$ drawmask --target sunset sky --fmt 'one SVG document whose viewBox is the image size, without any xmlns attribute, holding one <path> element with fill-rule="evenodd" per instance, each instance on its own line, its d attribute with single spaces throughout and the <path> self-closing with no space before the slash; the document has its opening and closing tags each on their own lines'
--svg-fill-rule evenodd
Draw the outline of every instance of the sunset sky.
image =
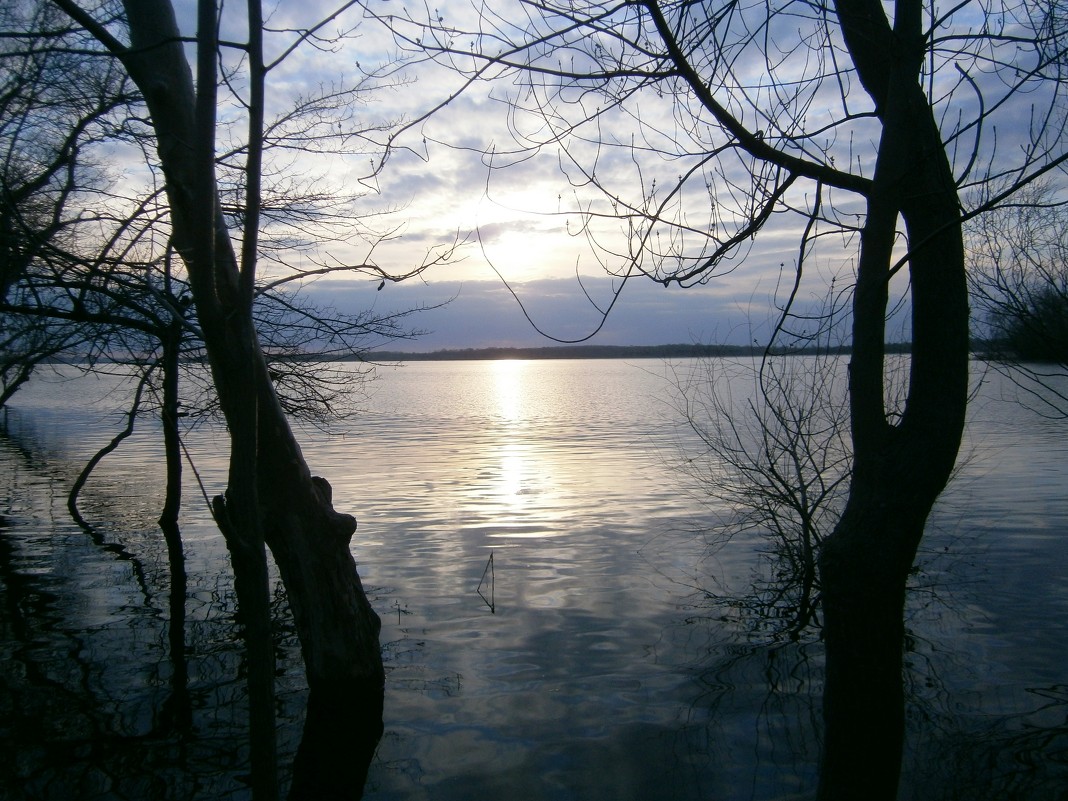
<svg viewBox="0 0 1068 801">
<path fill-rule="evenodd" d="M 458 239 L 463 243 L 447 264 L 436 265 L 418 277 L 379 288 L 377 278 L 327 278 L 305 288 L 310 298 L 351 312 L 373 307 L 381 312 L 449 303 L 412 319 L 412 325 L 430 333 L 416 341 L 400 343 L 405 350 L 426 350 L 504 345 L 535 346 L 587 338 L 594 344 L 650 344 L 702 342 L 746 343 L 766 337 L 776 294 L 781 299 L 797 253 L 796 223 L 784 231 L 768 230 L 727 274 L 695 288 L 664 287 L 642 276 L 629 279 L 603 325 L 603 314 L 622 282 L 609 274 L 577 230 L 576 217 L 568 214 L 579 200 L 551 153 L 504 171 L 490 170 L 484 152 L 512 148 L 504 97 L 512 88 L 507 82 L 470 87 L 444 108 L 399 136 L 384 170 L 369 178 L 371 154 L 303 157 L 290 166 L 305 175 L 319 174 L 349 191 L 364 191 L 359 207 L 375 213 L 387 208 L 394 210 L 373 223 L 391 236 L 373 247 L 359 241 L 331 246 L 329 258 L 352 263 L 370 259 L 394 275 L 404 273 Z M 290 55 L 269 77 L 268 95 L 277 113 L 296 96 L 358 78 L 362 72 L 396 61 L 397 47 L 384 27 L 353 7 L 329 29 L 354 28 L 354 34 L 332 53 L 305 47 Z M 461 78 L 447 70 L 419 65 L 382 77 L 351 124 L 355 126 L 386 120 L 417 120 L 458 90 Z M 328 3 L 265 4 L 268 28 L 302 28 L 336 6 Z M 244 39 L 243 6 L 227 6 L 222 37 Z M 194 0 L 175 0 L 182 32 L 195 35 Z M 268 60 L 294 37 L 278 33 L 267 38 Z M 848 253 L 840 250 L 827 263 L 827 273 L 840 271 Z M 616 247 L 621 240 L 618 222 L 606 241 Z M 445 13 L 463 14 L 468 3 L 449 4 Z M 390 2 L 380 6 L 397 14 L 405 4 Z M 819 280 L 809 295 L 822 294 L 825 281 Z M 417 4 L 412 13 L 426 13 L 426 7 Z"/>
<path fill-rule="evenodd" d="M 448 304 L 419 316 L 412 325 L 432 332 L 403 348 L 417 350 L 505 345 L 536 346 L 559 340 L 572 341 L 590 337 L 593 344 L 656 344 L 684 342 L 762 343 L 792 280 L 802 220 L 797 216 L 775 219 L 703 285 L 684 289 L 660 285 L 641 275 L 628 280 L 602 327 L 602 316 L 621 284 L 617 275 L 626 261 L 591 249 L 579 230 L 575 208 L 588 201 L 561 168 L 561 154 L 549 148 L 505 170 L 496 170 L 513 144 L 508 102 L 517 90 L 511 79 L 469 87 L 431 116 L 426 113 L 457 93 L 463 82 L 456 73 L 424 64 L 381 69 L 398 61 L 398 51 L 390 32 L 355 6 L 324 30 L 349 29 L 350 37 L 332 50 L 303 47 L 272 72 L 268 89 L 276 112 L 297 96 L 378 70 L 377 85 L 350 124 L 356 127 L 389 119 L 408 121 L 383 169 L 369 177 L 374 155 L 367 152 L 336 156 L 302 157 L 289 166 L 352 191 L 364 191 L 360 206 L 371 212 L 392 209 L 374 223 L 390 235 L 373 247 L 359 240 L 332 246 L 327 260 L 350 263 L 371 260 L 392 274 L 403 274 L 457 240 L 462 243 L 448 261 L 400 284 L 367 278 L 326 278 L 306 290 L 312 299 L 352 311 L 373 307 L 381 311 Z M 823 302 L 833 278 L 839 287 L 850 283 L 858 241 L 841 235 L 821 238 L 806 260 L 806 277 L 797 301 L 802 310 Z M 598 179 L 633 189 L 635 180 L 671 182 L 685 168 L 667 158 L 649 168 L 601 154 L 597 163 Z M 314 3 L 267 5 L 268 29 L 302 28 L 320 16 Z M 600 242 L 619 252 L 627 248 L 621 222 L 608 220 L 594 232 Z M 869 175 L 872 139 L 849 143 L 848 158 Z M 673 108 L 652 96 L 642 99 L 642 115 L 671 117 Z M 192 35 L 195 30 L 193 0 L 177 0 L 180 25 Z M 451 3 L 441 11 L 462 26 L 470 4 Z M 268 60 L 291 39 L 291 33 L 268 36 Z M 841 191 L 834 202 L 849 215 L 863 209 Z M 226 9 L 235 15 L 230 37 L 243 39 L 242 8 Z M 370 3 L 384 13 L 403 14 L 404 2 Z M 794 207 L 807 207 L 811 183 L 792 197 Z M 870 102 L 857 86 L 856 109 Z M 409 13 L 425 15 L 430 8 L 416 3 Z M 862 120 L 855 125 L 858 136 L 869 132 Z M 497 9 L 510 0 L 497 0 L 488 6 Z M 898 318 L 898 336 L 908 338 Z"/>
</svg>

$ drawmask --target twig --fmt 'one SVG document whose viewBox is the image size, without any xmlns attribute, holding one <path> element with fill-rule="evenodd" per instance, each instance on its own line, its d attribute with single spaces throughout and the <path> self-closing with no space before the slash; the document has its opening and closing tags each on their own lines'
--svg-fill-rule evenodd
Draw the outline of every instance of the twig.
<svg viewBox="0 0 1068 801">
<path fill-rule="evenodd" d="M 491 551 L 483 573 L 476 591 L 489 608 L 492 614 L 495 614 L 495 577 L 493 557 L 493 552 Z M 489 575 L 490 598 L 488 600 L 482 591 L 482 588 L 486 580 L 487 574 Z"/>
</svg>

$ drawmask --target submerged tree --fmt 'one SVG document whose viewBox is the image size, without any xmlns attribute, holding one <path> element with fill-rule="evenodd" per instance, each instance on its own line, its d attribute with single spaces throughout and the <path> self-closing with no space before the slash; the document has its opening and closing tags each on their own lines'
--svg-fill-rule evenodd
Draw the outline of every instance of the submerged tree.
<svg viewBox="0 0 1068 801">
<path fill-rule="evenodd" d="M 846 353 L 839 342 L 838 309 L 832 293 L 819 315 L 808 315 L 809 322 L 820 321 L 813 334 L 787 336 L 791 346 L 767 349 L 751 359 L 703 359 L 675 378 L 678 409 L 703 446 L 703 451 L 686 454 L 677 469 L 689 475 L 697 493 L 711 497 L 728 512 L 710 535 L 710 546 L 717 550 L 742 532 L 752 532 L 766 542 L 748 593 L 703 591 L 713 603 L 743 610 L 770 641 L 786 637 L 796 640 L 820 627 L 820 581 L 817 564 L 820 549 L 841 514 L 849 478 L 848 409 L 844 393 Z M 778 325 L 780 333 L 790 316 L 788 309 Z"/>
<path fill-rule="evenodd" d="M 1064 385 L 1068 370 L 1068 207 L 1046 182 L 1022 192 L 1017 203 L 978 218 L 968 225 L 969 275 L 986 356 L 1023 391 L 1020 399 L 1040 414 L 1057 417 L 1068 416 L 1068 386 Z"/>
<path fill-rule="evenodd" d="M 307 97 L 308 119 L 297 125 L 290 116 L 268 121 L 268 78 L 303 43 L 324 44 L 317 33 L 332 17 L 302 27 L 280 31 L 277 55 L 267 58 L 261 5 L 254 0 L 247 5 L 247 41 L 219 43 L 219 7 L 210 0 L 199 3 L 195 83 L 172 5 L 166 0 L 126 3 L 120 8 L 53 0 L 82 31 L 79 49 L 120 66 L 145 100 L 150 151 L 163 184 L 169 245 L 181 258 L 218 403 L 230 433 L 231 451 L 227 491 L 214 499 L 214 512 L 230 551 L 238 600 L 249 646 L 249 685 L 252 702 L 253 774 L 257 798 L 276 795 L 273 709 L 270 700 L 273 666 L 265 543 L 270 549 L 284 583 L 300 640 L 313 704 L 334 709 L 334 743 L 357 742 L 368 758 L 381 727 L 381 703 L 384 677 L 378 641 L 379 621 L 363 590 L 350 547 L 356 520 L 333 508 L 329 483 L 311 474 L 287 419 L 286 410 L 257 332 L 257 285 L 275 290 L 295 274 L 299 280 L 328 268 L 288 269 L 277 243 L 284 242 L 285 226 L 272 226 L 280 209 L 264 202 L 265 144 L 297 133 L 307 150 L 342 150 L 362 140 L 349 119 L 326 113 Z M 220 143 L 236 125 L 239 119 L 245 131 L 219 155 Z M 369 260 L 358 267 L 383 279 L 400 280 Z M 330 95 L 343 111 L 356 94 L 351 92 Z M 318 316 L 338 333 L 343 318 Z M 404 273 L 418 273 L 446 251 Z M 225 65 L 223 90 L 219 90 L 219 61 Z M 260 267 L 268 260 L 274 272 L 263 277 Z"/>
<path fill-rule="evenodd" d="M 466 19 L 454 9 L 419 18 L 398 14 L 385 20 L 415 58 L 429 56 L 460 72 L 468 83 L 498 78 L 497 98 L 505 100 L 514 147 L 485 144 L 491 190 L 510 165 L 529 165 L 542 155 L 558 166 L 576 200 L 569 232 L 587 239 L 610 272 L 687 286 L 745 267 L 762 232 L 797 236 L 796 279 L 800 282 L 815 259 L 852 262 L 854 272 L 848 388 L 851 470 L 845 508 L 818 554 L 826 659 L 824 748 L 819 797 L 889 799 L 896 795 L 904 729 L 902 689 L 903 612 L 907 581 L 929 512 L 950 477 L 961 441 L 968 395 L 969 325 L 962 222 L 997 207 L 1025 185 L 1065 164 L 1065 16 L 1058 4 L 962 3 L 945 10 L 922 0 L 840 0 L 832 5 L 660 2 L 532 2 L 506 7 L 477 5 Z M 908 380 L 899 402 L 887 398 L 887 316 L 903 298 L 910 316 Z"/>
</svg>

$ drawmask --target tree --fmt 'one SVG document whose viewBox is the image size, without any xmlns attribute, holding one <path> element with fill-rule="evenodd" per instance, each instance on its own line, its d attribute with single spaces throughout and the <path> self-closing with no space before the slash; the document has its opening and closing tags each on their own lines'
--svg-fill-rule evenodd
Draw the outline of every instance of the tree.
<svg viewBox="0 0 1068 801">
<path fill-rule="evenodd" d="M 101 222 L 101 218 L 87 209 L 100 184 L 99 170 L 85 152 L 102 142 L 121 142 L 124 111 L 133 98 L 128 79 L 119 72 L 75 49 L 56 50 L 55 44 L 66 36 L 60 11 L 41 3 L 12 3 L 0 12 L 0 115 L 0 302 L 8 302 L 11 290 L 41 256 L 43 247 L 69 245 L 73 228 Z M 75 326 L 48 325 L 40 318 L 19 321 L 6 317 L 2 347 L 2 405 L 28 379 L 36 363 L 75 345 L 90 347 L 98 332 Z M 24 36 L 22 31 L 46 31 L 48 35 Z M 82 208 L 74 217 L 67 213 L 72 204 Z M 32 294 L 33 290 L 23 286 L 22 295 Z"/>
<path fill-rule="evenodd" d="M 692 285 L 745 266 L 761 233 L 793 232 L 798 244 L 794 266 L 799 283 L 815 260 L 855 259 L 848 385 L 852 460 L 848 493 L 841 516 L 824 542 L 818 559 L 826 650 L 824 752 L 819 797 L 889 799 L 896 794 L 904 729 L 902 689 L 903 610 L 908 576 L 931 508 L 950 477 L 961 441 L 968 395 L 969 325 L 962 223 L 1008 201 L 1017 190 L 1044 175 L 1059 175 L 1065 161 L 1065 15 L 1059 4 L 959 4 L 946 9 L 917 0 L 839 0 L 833 5 L 659 2 L 534 2 L 507 7 L 478 5 L 466 25 L 442 15 L 382 17 L 414 59 L 430 57 L 461 73 L 467 86 L 497 78 L 497 98 L 505 100 L 514 146 L 484 145 L 491 173 L 544 157 L 557 163 L 575 198 L 571 231 L 596 247 L 602 264 L 622 278 L 643 274 L 665 284 Z M 902 291 L 912 320 L 907 389 L 900 403 L 887 402 L 887 318 Z"/>
<path fill-rule="evenodd" d="M 743 531 L 753 532 L 768 542 L 749 592 L 744 595 L 704 592 L 713 603 L 744 610 L 772 642 L 785 636 L 795 641 L 820 624 L 820 582 L 816 564 L 822 545 L 841 513 L 849 478 L 848 413 L 844 391 L 846 350 L 839 341 L 841 302 L 833 285 L 818 314 L 804 315 L 807 323 L 819 322 L 813 332 L 791 333 L 789 323 L 802 321 L 785 305 L 773 339 L 785 336 L 790 346 L 770 348 L 751 360 L 704 359 L 688 373 L 675 376 L 679 412 L 699 438 L 705 450 L 685 456 L 677 469 L 692 476 L 695 492 L 711 497 L 729 511 L 711 535 L 712 547 L 721 547 Z"/>
<path fill-rule="evenodd" d="M 333 703 L 336 716 L 335 738 L 369 739 L 365 731 L 380 732 L 383 671 L 378 642 L 379 621 L 363 591 L 349 545 L 356 526 L 354 517 L 333 510 L 329 483 L 311 475 L 287 419 L 256 332 L 254 310 L 258 266 L 262 255 L 259 235 L 271 211 L 262 204 L 263 148 L 270 130 L 264 121 L 268 75 L 299 43 L 316 40 L 319 24 L 282 34 L 288 38 L 275 61 L 267 62 L 264 51 L 264 28 L 259 3 L 249 2 L 247 12 L 248 41 L 233 46 L 242 80 L 228 69 L 225 87 L 234 90 L 234 112 L 244 120 L 248 134 L 223 169 L 236 169 L 241 175 L 241 214 L 227 214 L 217 174 L 218 96 L 219 22 L 215 2 L 200 2 L 196 46 L 196 87 L 172 6 L 167 0 L 126 3 L 122 14 L 114 16 L 78 5 L 74 0 L 55 0 L 55 4 L 88 33 L 83 47 L 115 60 L 139 89 L 149 112 L 152 138 L 167 201 L 170 242 L 184 264 L 214 387 L 232 439 L 227 492 L 213 499 L 216 518 L 227 540 L 250 653 L 249 694 L 269 702 L 252 704 L 253 764 L 257 798 L 274 795 L 273 713 L 269 700 L 273 666 L 264 544 L 270 547 L 284 582 L 302 646 L 309 686 L 316 703 Z M 397 277 L 370 263 L 365 269 L 389 278 Z M 308 140 L 341 136 L 312 130 Z"/>
<path fill-rule="evenodd" d="M 1062 380 L 1068 372 L 1068 209 L 1048 183 L 1040 183 L 1023 192 L 1015 204 L 975 219 L 968 227 L 969 277 L 976 310 L 985 326 L 984 347 L 995 368 L 1007 375 L 1023 392 L 1021 400 L 1040 414 L 1058 417 L 1068 416 L 1068 397 Z"/>
<path fill-rule="evenodd" d="M 115 167 L 105 167 L 108 152 L 124 144 L 145 145 L 127 121 L 140 114 L 139 100 L 122 71 L 110 60 L 86 54 L 60 11 L 40 1 L 5 10 L 1 65 L 7 82 L 0 114 L 0 190 L 6 288 L 0 303 L 6 321 L 0 368 L 2 406 L 45 360 L 60 358 L 78 363 L 86 370 L 133 370 L 136 384 L 126 426 L 90 460 L 69 491 L 68 506 L 76 521 L 88 527 L 77 508 L 77 497 L 96 464 L 132 433 L 137 416 L 159 409 L 165 446 L 167 486 L 160 522 L 168 545 L 175 581 L 182 571 L 182 546 L 178 527 L 182 471 L 179 416 L 201 417 L 218 411 L 217 399 L 202 379 L 203 353 L 186 279 L 176 270 L 167 242 L 166 214 L 155 186 L 115 179 Z M 332 417 L 351 392 L 352 371 L 343 374 L 305 358 L 310 350 L 321 359 L 356 357 L 375 340 L 410 336 L 402 323 L 412 312 L 347 314 L 312 307 L 291 290 L 293 275 L 256 286 L 255 319 L 268 348 L 268 365 L 283 408 L 291 415 L 320 424 Z M 275 177 L 262 191 L 275 229 L 286 229 L 287 256 L 306 247 L 301 238 L 369 234 L 361 214 L 342 193 L 324 193 L 321 180 L 316 194 Z M 271 125 L 273 148 L 300 145 L 293 134 L 279 130 L 330 110 L 339 95 L 307 97 Z M 224 183 L 229 216 L 241 218 L 240 186 Z M 184 391 L 184 410 L 180 412 L 179 374 L 184 389 L 199 388 L 199 395 Z M 316 273 L 349 271 L 348 264 L 317 268 Z M 347 213 L 352 221 L 343 227 L 337 220 Z"/>
</svg>

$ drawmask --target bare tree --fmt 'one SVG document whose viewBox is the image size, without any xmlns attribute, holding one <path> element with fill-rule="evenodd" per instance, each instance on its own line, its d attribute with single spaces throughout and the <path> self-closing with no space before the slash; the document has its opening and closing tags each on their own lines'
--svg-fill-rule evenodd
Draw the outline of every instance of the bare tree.
<svg viewBox="0 0 1068 801">
<path fill-rule="evenodd" d="M 960 445 L 968 396 L 969 324 L 962 223 L 1007 201 L 1022 187 L 1044 175 L 1059 176 L 1065 161 L 1065 14 L 1059 4 L 961 3 L 947 9 L 919 0 L 841 0 L 831 5 L 789 3 L 563 2 L 532 1 L 415 17 L 400 13 L 383 19 L 415 59 L 430 57 L 461 73 L 467 85 L 497 78 L 496 98 L 505 100 L 513 146 L 484 145 L 490 167 L 505 169 L 544 156 L 558 165 L 574 198 L 570 231 L 594 244 L 605 267 L 623 278 L 644 274 L 664 284 L 693 285 L 745 266 L 762 232 L 793 232 L 800 244 L 795 264 L 798 283 L 817 257 L 855 260 L 848 384 L 852 460 L 848 494 L 840 519 L 824 541 L 818 559 L 826 649 L 825 732 L 820 798 L 891 799 L 896 794 L 904 729 L 902 686 L 903 612 L 907 580 L 931 508 L 951 474 Z M 903 298 L 912 322 L 908 383 L 900 402 L 887 402 L 887 316 Z"/>
<path fill-rule="evenodd" d="M 88 370 L 130 368 L 146 382 L 134 409 L 159 408 L 166 446 L 167 490 L 161 522 L 167 532 L 176 532 L 181 489 L 179 404 L 185 402 L 182 415 L 196 418 L 219 411 L 213 388 L 199 367 L 204 355 L 187 283 L 170 250 L 166 208 L 155 185 L 120 180 L 106 153 L 132 143 L 136 154 L 147 147 L 134 122 L 143 110 L 124 73 L 110 60 L 84 53 L 75 31 L 61 24 L 66 17 L 49 3 L 27 3 L 5 11 L 0 65 L 8 83 L 0 113 L 1 183 L 5 263 L 11 276 L 0 305 L 7 323 L 0 353 L 1 405 L 12 396 L 42 360 L 66 359 Z M 275 263 L 305 256 L 312 269 L 291 272 L 256 285 L 255 321 L 266 343 L 268 363 L 280 401 L 287 413 L 322 425 L 337 415 L 352 397 L 353 370 L 340 371 L 322 364 L 328 359 L 355 359 L 380 341 L 413 336 L 403 323 L 414 311 L 345 313 L 309 305 L 294 287 L 325 275 L 352 271 L 346 263 L 324 264 L 313 249 L 333 240 L 376 242 L 390 235 L 370 228 L 380 215 L 357 207 L 354 195 L 327 190 L 331 184 L 306 172 L 297 183 L 276 172 L 261 190 L 275 240 L 267 250 Z M 317 122 L 334 112 L 345 120 L 353 111 L 341 102 L 360 99 L 348 92 L 316 92 L 269 125 L 271 149 L 293 151 L 306 144 L 316 151 L 323 143 L 304 139 L 310 124 L 291 132 L 309 116 Z M 221 194 L 232 198 L 225 207 L 232 222 L 240 224 L 242 187 L 231 165 Z M 77 517 L 77 494 L 102 454 L 96 455 L 71 492 L 69 506 Z M 200 389 L 179 399 L 179 372 L 187 389 Z"/>
<path fill-rule="evenodd" d="M 765 349 L 759 356 L 737 359 L 704 358 L 675 378 L 678 409 L 705 449 L 695 455 L 685 451 L 679 469 L 694 479 L 694 491 L 711 498 L 729 512 L 711 534 L 711 547 L 718 550 L 742 532 L 752 532 L 766 544 L 748 594 L 704 592 L 713 603 L 746 610 L 751 621 L 773 641 L 785 636 L 795 641 L 820 623 L 820 583 L 817 566 L 819 552 L 842 512 L 851 471 L 845 369 L 848 351 L 841 342 L 841 299 L 833 284 L 829 295 L 820 305 L 821 312 L 802 315 L 808 326 L 804 334 L 788 333 L 787 322 L 802 320 L 785 306 L 774 339 L 785 338 L 789 343 Z"/>
<path fill-rule="evenodd" d="M 1068 417 L 1068 386 L 1064 383 L 1068 372 L 1068 209 L 1047 181 L 1022 191 L 1014 203 L 972 220 L 967 229 L 969 276 L 985 356 L 1021 389 L 1020 400 L 1042 416 Z"/>
<path fill-rule="evenodd" d="M 0 300 L 6 300 L 13 285 L 23 276 L 46 245 L 69 244 L 74 226 L 93 224 L 98 219 L 93 212 L 69 215 L 70 206 L 85 208 L 100 188 L 103 179 L 86 151 L 103 141 L 116 142 L 123 139 L 122 120 L 134 94 L 125 75 L 75 48 L 56 48 L 70 32 L 63 15 L 51 6 L 30 2 L 7 4 L 0 13 L 0 155 Z M 28 326 L 18 346 L 11 335 L 5 349 L 17 351 L 28 346 L 27 336 L 41 343 L 41 327 Z M 17 389 L 17 385 L 8 385 L 9 392 Z"/>
<path fill-rule="evenodd" d="M 264 543 L 270 548 L 284 582 L 301 641 L 309 686 L 318 703 L 331 703 L 348 725 L 337 727 L 336 736 L 380 730 L 383 672 L 378 643 L 379 621 L 363 591 L 350 548 L 355 518 L 333 510 L 329 483 L 311 475 L 291 429 L 256 331 L 255 306 L 260 264 L 269 249 L 272 207 L 264 203 L 265 147 L 277 130 L 267 121 L 268 77 L 301 43 L 314 42 L 336 13 L 302 28 L 279 32 L 285 41 L 273 61 L 266 58 L 261 8 L 254 0 L 247 5 L 247 41 L 220 43 L 218 7 L 210 0 L 198 4 L 196 84 L 170 2 L 127 2 L 119 15 L 68 0 L 54 1 L 86 33 L 82 47 L 120 65 L 141 93 L 148 109 L 153 161 L 158 167 L 166 199 L 170 242 L 184 264 L 213 383 L 232 440 L 227 492 L 215 498 L 214 512 L 227 541 L 250 652 L 248 681 L 252 698 L 253 768 L 256 797 L 269 798 L 277 792 L 273 746 L 274 724 L 270 699 L 273 665 Z M 219 141 L 230 129 L 220 123 L 219 107 L 225 97 L 229 114 L 244 121 L 241 142 L 220 148 Z M 304 131 L 305 141 L 338 141 L 348 134 L 333 127 L 337 120 L 321 118 L 319 129 Z M 385 280 L 402 278 L 369 261 L 358 267 Z M 221 176 L 237 174 L 236 194 L 227 194 Z M 277 273 L 263 282 L 268 288 L 279 284 Z M 406 272 L 412 274 L 429 265 L 431 260 Z M 326 268 L 303 270 L 303 278 Z"/>
</svg>

